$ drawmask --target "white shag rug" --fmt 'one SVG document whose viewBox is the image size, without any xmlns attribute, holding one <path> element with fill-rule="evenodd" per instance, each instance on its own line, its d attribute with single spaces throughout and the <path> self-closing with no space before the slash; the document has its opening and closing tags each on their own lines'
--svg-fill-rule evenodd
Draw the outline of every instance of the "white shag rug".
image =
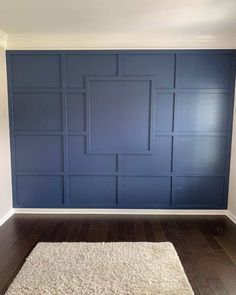
<svg viewBox="0 0 236 295">
<path fill-rule="evenodd" d="M 5 294 L 10 295 L 93 295 L 183 295 L 187 295 L 194 294 L 186 276 L 183 268 L 173 245 L 168 242 L 159 243 L 137 242 L 124 242 L 120 243 L 38 243 L 27 259 L 25 263 Z"/>
</svg>

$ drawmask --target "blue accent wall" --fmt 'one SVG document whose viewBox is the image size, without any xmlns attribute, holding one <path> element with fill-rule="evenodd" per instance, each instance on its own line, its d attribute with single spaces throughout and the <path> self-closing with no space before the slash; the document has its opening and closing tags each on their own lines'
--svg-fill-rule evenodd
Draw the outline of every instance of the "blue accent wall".
<svg viewBox="0 0 236 295">
<path fill-rule="evenodd" d="M 114 51 L 7 51 L 8 77 L 14 207 L 36 208 L 90 207 L 99 208 L 204 208 L 221 209 L 227 206 L 230 154 L 234 94 L 235 60 L 236 52 L 231 50 L 196 50 Z"/>
</svg>

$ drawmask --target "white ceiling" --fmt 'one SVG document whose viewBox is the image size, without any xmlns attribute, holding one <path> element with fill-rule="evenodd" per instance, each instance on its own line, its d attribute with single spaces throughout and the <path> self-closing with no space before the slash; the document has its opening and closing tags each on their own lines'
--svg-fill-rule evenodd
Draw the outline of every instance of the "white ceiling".
<svg viewBox="0 0 236 295">
<path fill-rule="evenodd" d="M 155 44 L 155 39 L 161 39 L 163 44 L 173 39 L 178 40 L 190 39 L 205 42 L 214 42 L 211 40 L 224 40 L 228 42 L 232 39 L 236 40 L 236 0 L 38 0 L 0 0 L 0 29 L 15 38 L 22 36 L 49 36 L 76 35 L 83 36 L 81 40 L 89 40 L 86 36 L 90 36 L 99 42 L 99 38 L 106 40 L 105 35 L 114 41 L 116 40 L 133 42 L 138 44 L 139 40 L 148 44 Z"/>
</svg>

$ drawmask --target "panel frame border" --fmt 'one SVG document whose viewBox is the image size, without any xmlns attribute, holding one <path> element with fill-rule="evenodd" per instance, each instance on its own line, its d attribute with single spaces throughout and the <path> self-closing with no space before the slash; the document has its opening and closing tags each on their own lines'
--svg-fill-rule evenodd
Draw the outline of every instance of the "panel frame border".
<svg viewBox="0 0 236 295">
<path fill-rule="evenodd" d="M 152 154 L 154 149 L 154 142 L 155 130 L 154 132 L 155 126 L 154 127 L 155 121 L 154 113 L 155 109 L 155 81 L 153 76 L 126 76 L 121 75 L 117 76 L 85 76 L 85 83 L 86 91 L 85 95 L 86 107 L 86 129 L 87 133 L 86 140 L 86 153 L 89 154 L 103 155 L 103 154 L 107 155 L 114 154 L 121 154 L 130 155 L 128 154 L 143 155 Z M 91 126 L 91 91 L 90 87 L 92 81 L 146 81 L 150 83 L 150 87 L 149 110 L 149 126 L 148 135 L 149 139 L 148 144 L 148 151 L 138 151 L 140 150 L 130 152 L 112 151 L 94 151 L 91 144 L 92 140 L 91 133 L 92 133 Z"/>
</svg>

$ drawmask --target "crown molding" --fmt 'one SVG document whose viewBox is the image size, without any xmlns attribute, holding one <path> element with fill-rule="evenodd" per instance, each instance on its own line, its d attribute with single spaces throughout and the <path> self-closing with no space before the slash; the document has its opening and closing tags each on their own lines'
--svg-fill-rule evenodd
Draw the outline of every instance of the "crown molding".
<svg viewBox="0 0 236 295">
<path fill-rule="evenodd" d="M 56 34 L 48 35 L 8 35 L 7 49 L 14 50 L 28 50 L 45 49 L 49 50 L 56 49 L 100 49 L 236 49 L 236 36 L 225 35 L 221 37 L 209 36 L 186 36 L 179 34 L 170 35 L 150 34 L 114 34 L 74 34 L 54 35 Z"/>
<path fill-rule="evenodd" d="M 6 48 L 7 47 L 7 43 L 8 35 L 7 33 L 0 29 L 0 46 Z"/>
</svg>

